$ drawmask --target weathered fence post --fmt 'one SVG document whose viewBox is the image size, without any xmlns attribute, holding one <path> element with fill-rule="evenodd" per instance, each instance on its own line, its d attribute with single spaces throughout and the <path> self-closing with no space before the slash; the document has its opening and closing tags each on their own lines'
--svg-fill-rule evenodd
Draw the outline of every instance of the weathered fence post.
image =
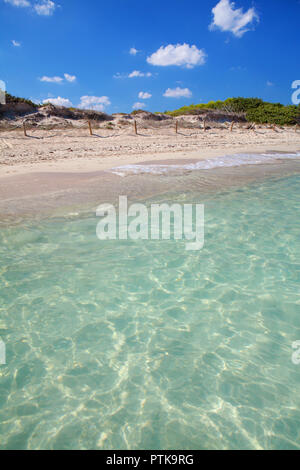
<svg viewBox="0 0 300 470">
<path fill-rule="evenodd" d="M 27 136 L 26 127 L 25 121 L 23 121 L 23 126 L 24 136 L 26 137 Z"/>
<path fill-rule="evenodd" d="M 91 123 L 92 122 L 88 121 L 89 131 L 90 135 L 93 135 Z"/>
<path fill-rule="evenodd" d="M 178 132 L 178 122 L 176 119 L 175 129 L 176 135 Z"/>
<path fill-rule="evenodd" d="M 234 124 L 234 121 L 232 121 L 230 128 L 231 133 L 232 132 Z"/>
<path fill-rule="evenodd" d="M 137 136 L 137 123 L 135 119 L 134 124 L 135 133 Z"/>
</svg>

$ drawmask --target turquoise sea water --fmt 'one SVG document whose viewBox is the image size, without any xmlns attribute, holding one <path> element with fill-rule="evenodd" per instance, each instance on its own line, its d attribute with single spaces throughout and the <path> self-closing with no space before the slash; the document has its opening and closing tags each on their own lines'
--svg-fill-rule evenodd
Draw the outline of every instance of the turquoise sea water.
<svg viewBox="0 0 300 470">
<path fill-rule="evenodd" d="M 300 449 L 300 366 L 292 363 L 292 343 L 300 338 L 300 190 L 300 176 L 296 174 L 285 178 L 275 178 L 229 190 L 206 194 L 195 191 L 163 197 L 165 202 L 197 202 L 205 204 L 205 244 L 202 251 L 185 251 L 185 241 L 98 241 L 95 232 L 98 220 L 94 215 L 60 218 L 2 228 L 0 232 L 0 335 L 7 347 L 7 364 L 0 366 L 0 449 Z"/>
</svg>

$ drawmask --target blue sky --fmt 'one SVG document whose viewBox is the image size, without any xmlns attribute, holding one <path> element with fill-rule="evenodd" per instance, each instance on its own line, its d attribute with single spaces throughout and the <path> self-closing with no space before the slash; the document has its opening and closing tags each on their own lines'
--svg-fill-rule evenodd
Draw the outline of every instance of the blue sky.
<svg viewBox="0 0 300 470">
<path fill-rule="evenodd" d="M 103 110 L 109 113 L 120 112 L 131 112 L 135 107 L 155 111 L 175 109 L 181 106 L 236 96 L 259 97 L 269 101 L 291 104 L 291 83 L 300 78 L 300 43 L 299 38 L 300 0 L 173 0 L 116 0 L 112 1 L 87 0 L 0 0 L 0 80 L 4 80 L 8 93 L 39 101 L 52 100 L 57 103 Z"/>
</svg>

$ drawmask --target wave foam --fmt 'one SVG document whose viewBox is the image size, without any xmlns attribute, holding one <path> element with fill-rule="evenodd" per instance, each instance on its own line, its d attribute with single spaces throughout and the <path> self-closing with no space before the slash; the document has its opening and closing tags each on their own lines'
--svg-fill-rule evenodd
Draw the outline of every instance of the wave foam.
<svg viewBox="0 0 300 470">
<path fill-rule="evenodd" d="M 261 154 L 237 154 L 203 160 L 193 163 L 171 164 L 134 164 L 121 166 L 112 168 L 108 171 L 122 177 L 134 174 L 138 174 L 147 173 L 159 175 L 167 173 L 173 170 L 186 170 L 190 171 L 197 170 L 208 170 L 221 167 L 232 167 L 236 166 L 269 163 L 275 160 L 296 159 L 300 157 L 300 153 L 282 154 L 263 153 Z"/>
</svg>

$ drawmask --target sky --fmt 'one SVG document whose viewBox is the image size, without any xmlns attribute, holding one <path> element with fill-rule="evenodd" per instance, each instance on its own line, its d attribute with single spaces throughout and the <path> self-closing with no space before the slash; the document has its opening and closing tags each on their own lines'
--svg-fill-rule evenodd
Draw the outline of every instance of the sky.
<svg viewBox="0 0 300 470">
<path fill-rule="evenodd" d="M 237 96 L 258 97 L 267 101 L 291 104 L 292 84 L 295 80 L 300 80 L 300 36 L 299 32 L 300 14 L 300 0 L 165 0 L 105 0 L 0 0 L 0 79 L 4 82 L 9 93 L 42 103 L 49 101 L 55 104 L 99 110 L 109 113 L 130 112 L 134 109 L 145 109 L 153 112 L 177 109 L 182 106 Z"/>
</svg>

